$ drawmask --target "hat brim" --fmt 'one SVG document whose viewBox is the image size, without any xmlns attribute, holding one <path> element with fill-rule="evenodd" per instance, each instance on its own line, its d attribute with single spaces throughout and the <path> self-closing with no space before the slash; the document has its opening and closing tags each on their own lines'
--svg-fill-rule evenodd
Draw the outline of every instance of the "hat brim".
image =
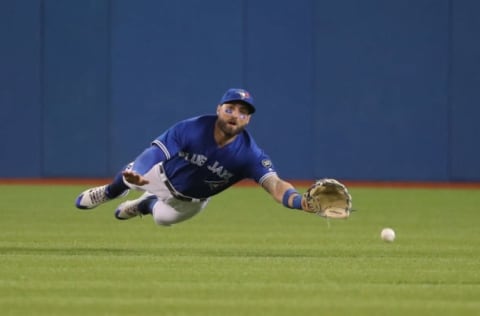
<svg viewBox="0 0 480 316">
<path fill-rule="evenodd" d="M 238 99 L 239 100 L 233 99 L 235 100 L 229 100 L 224 102 L 224 104 L 237 103 L 243 104 L 243 105 L 247 106 L 249 110 L 249 114 L 253 114 L 256 110 L 254 106 L 253 105 L 249 103 L 244 100 Z"/>
</svg>

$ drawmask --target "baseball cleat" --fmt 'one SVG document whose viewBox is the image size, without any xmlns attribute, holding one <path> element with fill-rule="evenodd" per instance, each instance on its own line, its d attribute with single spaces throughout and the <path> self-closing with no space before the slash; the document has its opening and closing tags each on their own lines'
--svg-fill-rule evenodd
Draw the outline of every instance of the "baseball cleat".
<svg viewBox="0 0 480 316">
<path fill-rule="evenodd" d="M 91 188 L 81 193 L 77 198 L 75 203 L 77 208 L 82 209 L 91 209 L 96 207 L 101 204 L 111 200 L 106 194 L 107 185 Z M 120 196 L 124 196 L 129 192 L 127 190 Z"/>
<path fill-rule="evenodd" d="M 150 194 L 146 192 L 147 193 L 143 194 L 140 198 L 134 200 L 130 200 L 126 201 L 119 205 L 116 211 L 115 212 L 115 217 L 120 220 L 125 220 L 138 216 L 146 215 L 146 213 L 143 213 L 140 209 L 140 204 L 144 201 L 148 199 L 156 198 L 155 196 Z"/>
</svg>

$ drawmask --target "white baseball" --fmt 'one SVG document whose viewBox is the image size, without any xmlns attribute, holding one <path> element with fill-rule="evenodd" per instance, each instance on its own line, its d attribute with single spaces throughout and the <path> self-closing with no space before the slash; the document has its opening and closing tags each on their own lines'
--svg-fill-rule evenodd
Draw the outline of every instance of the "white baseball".
<svg viewBox="0 0 480 316">
<path fill-rule="evenodd" d="M 381 232 L 381 239 L 387 242 L 393 242 L 395 239 L 395 232 L 393 229 L 389 228 L 383 228 Z"/>
</svg>

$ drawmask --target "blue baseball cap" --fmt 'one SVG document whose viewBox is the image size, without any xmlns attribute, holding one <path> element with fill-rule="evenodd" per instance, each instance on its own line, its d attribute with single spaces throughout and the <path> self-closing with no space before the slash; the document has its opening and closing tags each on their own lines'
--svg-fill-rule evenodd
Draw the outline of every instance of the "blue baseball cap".
<svg viewBox="0 0 480 316">
<path fill-rule="evenodd" d="M 253 98 L 249 92 L 243 89 L 237 88 L 232 88 L 227 90 L 223 96 L 220 101 L 220 104 L 229 103 L 233 102 L 234 101 L 240 102 L 248 106 L 250 114 L 254 113 L 256 110 L 254 106 L 254 102 Z"/>
</svg>

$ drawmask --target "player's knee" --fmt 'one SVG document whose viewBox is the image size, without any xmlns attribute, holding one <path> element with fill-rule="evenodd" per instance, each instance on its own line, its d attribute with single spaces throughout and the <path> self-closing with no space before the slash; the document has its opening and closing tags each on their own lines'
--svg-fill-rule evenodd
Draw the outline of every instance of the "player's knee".
<svg viewBox="0 0 480 316">
<path fill-rule="evenodd" d="M 168 227 L 172 225 L 172 223 L 164 221 L 163 219 L 158 219 L 160 218 L 153 217 L 155 224 L 161 226 Z"/>
<path fill-rule="evenodd" d="M 172 216 L 168 216 L 168 212 L 165 212 L 165 210 L 161 211 L 163 210 L 157 205 L 156 204 L 152 211 L 152 216 L 154 221 L 156 225 L 168 227 L 175 223 L 175 218 L 172 218 Z"/>
</svg>

